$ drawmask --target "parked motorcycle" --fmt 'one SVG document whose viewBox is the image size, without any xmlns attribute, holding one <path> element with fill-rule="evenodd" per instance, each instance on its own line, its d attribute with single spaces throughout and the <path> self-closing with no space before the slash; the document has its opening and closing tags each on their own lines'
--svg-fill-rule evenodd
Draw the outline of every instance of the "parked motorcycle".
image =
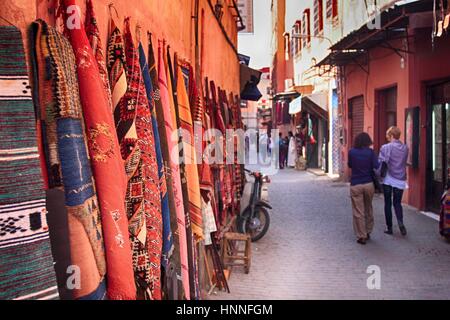
<svg viewBox="0 0 450 320">
<path fill-rule="evenodd" d="M 252 172 L 246 169 L 245 168 L 246 176 L 246 182 L 241 201 L 241 212 L 236 221 L 238 233 L 246 233 L 250 235 L 253 242 L 260 240 L 267 232 L 270 224 L 270 216 L 267 209 L 273 209 L 268 202 L 268 183 L 270 183 L 269 177 L 264 175 L 259 172 Z"/>
</svg>

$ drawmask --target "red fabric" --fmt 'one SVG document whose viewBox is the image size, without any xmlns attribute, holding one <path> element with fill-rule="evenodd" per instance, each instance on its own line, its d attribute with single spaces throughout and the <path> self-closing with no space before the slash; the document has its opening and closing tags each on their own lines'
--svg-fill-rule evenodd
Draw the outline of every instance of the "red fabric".
<svg viewBox="0 0 450 320">
<path fill-rule="evenodd" d="M 161 265 L 162 243 L 162 219 L 161 204 L 158 169 L 152 123 L 150 110 L 140 66 L 138 53 L 134 45 L 130 28 L 130 18 L 125 19 L 125 30 L 124 32 L 129 90 L 128 94 L 130 99 L 127 103 L 127 107 L 133 105 L 136 112 L 136 130 L 138 138 L 138 145 L 141 151 L 142 169 L 143 193 L 145 218 L 147 231 L 147 241 L 146 246 L 148 251 L 149 267 L 146 263 L 138 264 L 139 269 L 149 269 L 149 274 L 145 281 L 150 287 L 153 299 L 157 300 L 161 300 Z"/>
<path fill-rule="evenodd" d="M 74 28 L 67 30 L 75 53 L 77 66 L 80 94 L 87 134 L 89 141 L 88 146 L 100 205 L 105 244 L 105 248 L 107 264 L 107 291 L 109 299 L 135 299 L 136 295 L 130 242 L 128 236 L 128 223 L 125 208 L 125 199 L 126 181 L 124 165 L 120 153 L 119 145 L 112 114 L 94 55 L 91 48 L 83 24 L 80 29 Z M 77 5 L 76 0 L 64 0 L 65 12 L 68 7 Z M 73 12 L 69 10 L 69 14 L 79 14 L 78 11 Z"/>
</svg>

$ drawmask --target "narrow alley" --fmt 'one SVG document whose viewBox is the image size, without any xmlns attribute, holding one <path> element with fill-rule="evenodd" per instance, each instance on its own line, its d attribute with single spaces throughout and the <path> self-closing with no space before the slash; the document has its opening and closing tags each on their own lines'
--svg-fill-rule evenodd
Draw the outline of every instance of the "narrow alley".
<svg viewBox="0 0 450 320">
<path fill-rule="evenodd" d="M 318 177 L 310 173 L 289 169 L 282 170 L 271 178 L 272 182 L 269 187 L 270 202 L 273 207 L 271 214 L 271 224 L 267 235 L 253 245 L 253 253 L 252 266 L 249 275 L 245 274 L 242 268 L 234 268 L 230 278 L 231 294 L 220 292 L 209 299 L 445 299 L 450 297 L 450 279 L 448 275 L 448 266 L 450 262 L 450 247 L 439 235 L 437 221 L 405 206 L 405 221 L 409 234 L 403 238 L 395 227 L 393 237 L 383 234 L 384 227 L 383 200 L 382 195 L 376 195 L 374 200 L 375 228 L 371 240 L 364 246 L 358 245 L 355 241 L 352 224 L 351 206 L 348 185 L 341 182 L 333 182 L 327 177 Z M 381 271 L 381 290 L 368 290 L 367 279 L 371 275 L 365 272 L 370 265 L 379 266 Z"/>
</svg>

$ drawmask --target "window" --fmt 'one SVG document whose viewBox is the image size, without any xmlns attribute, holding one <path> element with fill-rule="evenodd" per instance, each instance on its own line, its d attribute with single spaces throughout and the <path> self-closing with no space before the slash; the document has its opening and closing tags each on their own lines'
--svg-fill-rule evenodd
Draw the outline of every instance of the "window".
<svg viewBox="0 0 450 320">
<path fill-rule="evenodd" d="M 299 37 L 295 38 L 296 48 L 295 54 L 297 54 L 300 52 L 301 52 L 302 47 L 301 34 L 302 34 L 301 27 L 301 21 L 296 21 L 294 28 L 295 29 L 295 33 Z"/>
<path fill-rule="evenodd" d="M 303 14 L 302 27 L 302 35 L 303 35 L 301 39 L 302 39 L 301 44 L 302 42 L 302 47 L 306 47 L 310 42 L 311 38 L 310 17 L 310 9 L 306 9 Z"/>
<path fill-rule="evenodd" d="M 331 19 L 337 17 L 338 15 L 338 0 L 326 0 L 327 8 L 326 6 L 327 12 L 326 11 L 327 19 Z"/>
<path fill-rule="evenodd" d="M 293 36 L 296 34 L 295 30 L 295 26 L 293 26 L 291 32 L 291 41 L 290 39 L 291 44 L 290 53 L 291 57 L 294 57 L 297 49 L 297 39 Z"/>
<path fill-rule="evenodd" d="M 285 53 L 285 59 L 287 62 L 290 58 L 292 45 L 291 44 L 291 38 L 289 33 L 285 33 L 284 35 L 285 43 L 284 41 Z"/>
<path fill-rule="evenodd" d="M 323 0 L 315 0 L 314 5 L 314 35 L 316 36 L 320 34 L 323 30 L 324 25 L 323 18 Z"/>
</svg>

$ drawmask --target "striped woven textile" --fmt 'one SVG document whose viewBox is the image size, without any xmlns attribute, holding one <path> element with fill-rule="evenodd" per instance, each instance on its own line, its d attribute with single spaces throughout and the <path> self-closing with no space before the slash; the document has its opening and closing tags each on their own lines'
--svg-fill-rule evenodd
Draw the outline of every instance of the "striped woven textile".
<svg viewBox="0 0 450 320">
<path fill-rule="evenodd" d="M 136 286 L 138 290 L 137 299 L 150 298 L 152 294 L 146 279 L 150 279 L 150 267 L 149 255 L 147 245 L 147 233 L 144 204 L 143 189 L 142 164 L 142 151 L 138 143 L 138 137 L 136 127 L 136 107 L 133 94 L 128 86 L 128 82 L 125 62 L 126 58 L 124 38 L 121 31 L 115 25 L 114 21 L 111 18 L 110 35 L 108 43 L 108 68 L 113 92 L 114 116 L 122 157 L 125 161 L 125 168 L 127 176 L 126 203 L 126 210 L 128 221 L 128 230 L 129 236 L 132 246 L 133 268 L 135 276 Z"/>
<path fill-rule="evenodd" d="M 196 289 L 197 285 L 195 281 L 195 276 L 197 272 L 195 268 L 195 256 L 194 258 L 195 243 L 190 217 L 190 211 L 189 194 L 184 161 L 179 161 L 179 172 L 181 180 L 181 188 L 183 196 L 183 200 L 185 213 L 186 233 L 187 251 L 189 272 L 190 294 L 190 298 L 193 300 L 197 300 Z M 179 146 L 181 142 L 181 138 L 179 137 L 178 130 L 181 126 L 180 118 L 178 114 L 177 101 L 177 92 L 176 79 L 174 75 L 174 71 L 172 65 L 172 60 L 169 45 L 165 50 L 164 59 L 165 57 L 165 65 L 168 81 L 167 80 L 168 85 L 170 108 L 173 118 L 173 127 L 177 129 L 176 134 L 172 132 L 172 139 L 176 138 Z M 183 158 L 183 148 L 178 148 L 179 156 L 179 160 Z"/>
<path fill-rule="evenodd" d="M 163 159 L 157 122 L 156 117 L 155 107 L 153 99 L 153 87 L 150 76 L 149 69 L 142 43 L 139 43 L 139 59 L 148 100 L 149 108 L 151 113 L 152 129 L 153 129 L 156 157 L 158 168 L 159 181 L 163 230 L 162 264 L 162 265 L 167 268 L 168 260 L 173 248 L 171 228 L 170 225 L 170 217 L 169 204 Z"/>
<path fill-rule="evenodd" d="M 136 129 L 134 124 L 135 116 L 135 110 L 130 110 L 124 106 L 125 97 L 124 97 L 128 89 L 125 60 L 125 46 L 122 34 L 111 17 L 110 24 L 110 31 L 108 43 L 108 65 L 107 63 L 112 94 L 112 103 L 114 116 L 115 126 L 117 130 L 118 139 L 121 146 L 124 139 L 137 139 Z M 122 155 L 123 157 L 124 150 L 122 150 Z"/>
<path fill-rule="evenodd" d="M 162 219 L 160 186 L 153 128 L 150 109 L 140 66 L 138 52 L 134 45 L 130 29 L 130 19 L 126 17 L 124 35 L 125 41 L 128 83 L 129 85 L 128 93 L 127 108 L 136 109 L 136 119 L 135 123 L 138 138 L 137 145 L 141 151 L 141 160 L 140 175 L 141 181 L 133 182 L 127 201 L 134 201 L 135 198 L 143 200 L 141 208 L 132 208 L 133 213 L 143 214 L 140 220 L 144 224 L 139 233 L 142 236 L 142 231 L 146 233 L 145 238 L 138 236 L 139 246 L 143 240 L 148 254 L 146 257 L 141 254 L 139 250 L 133 250 L 133 256 L 135 263 L 135 273 L 142 277 L 147 285 L 146 291 L 150 290 L 151 294 L 149 298 L 157 300 L 161 300 L 161 284 L 160 280 L 161 274 L 162 232 Z M 132 245 L 137 245 L 136 240 Z M 149 259 L 146 263 L 144 259 Z"/>
<path fill-rule="evenodd" d="M 164 175 L 168 208 L 171 246 L 166 265 L 162 261 L 162 283 L 163 293 L 167 293 L 162 299 L 178 300 L 184 298 L 184 288 L 182 284 L 181 258 L 180 253 L 180 235 L 178 231 L 178 225 L 175 200 L 173 190 L 173 183 L 170 171 L 170 152 L 168 147 L 160 93 L 158 75 L 151 34 L 148 31 L 148 70 L 152 88 L 150 101 L 152 110 L 152 120 L 155 119 L 159 137 L 162 165 L 160 173 Z M 164 201 L 162 198 L 163 226 L 163 255 L 169 243 L 165 241 L 168 231 L 166 226 L 168 217 L 164 217 L 164 213 L 168 215 L 164 208 Z M 162 185 L 161 193 L 164 190 Z"/>
<path fill-rule="evenodd" d="M 189 212 L 191 221 L 192 231 L 199 241 L 203 238 L 203 231 L 201 205 L 201 200 L 197 162 L 195 148 L 193 144 L 194 140 L 193 124 L 189 100 L 183 78 L 182 70 L 180 65 L 176 65 L 177 71 L 177 102 L 178 114 L 180 121 L 180 127 L 183 131 L 182 141 L 183 149 L 183 160 L 185 164 L 185 169 L 188 188 L 189 208 Z"/>
<path fill-rule="evenodd" d="M 22 38 L 20 30 L 11 26 L 0 26 L 0 258 L 0 300 L 11 299 L 55 299 L 59 297 L 49 237 L 44 186 L 41 173 L 37 142 L 35 115 Z"/>
<path fill-rule="evenodd" d="M 125 209 L 125 201 L 126 177 L 117 137 L 114 127 L 114 122 L 104 85 L 102 81 L 98 67 L 83 25 L 79 28 L 71 28 L 67 30 L 76 58 L 76 67 L 81 101 L 88 140 L 88 146 L 101 212 L 101 221 L 104 233 L 104 238 L 107 266 L 108 270 L 107 277 L 107 291 L 109 299 L 134 299 L 136 295 L 136 290 L 132 265 L 130 238 L 126 236 L 128 228 Z M 62 10 L 67 12 L 68 7 L 77 5 L 77 0 L 64 0 Z M 79 14 L 76 10 L 75 14 Z"/>
<path fill-rule="evenodd" d="M 98 65 L 99 74 L 106 92 L 110 108 L 112 108 L 112 100 L 108 74 L 104 52 L 99 29 L 96 17 L 93 6 L 92 0 L 86 0 L 86 15 L 85 26 L 87 35 L 94 55 Z"/>
<path fill-rule="evenodd" d="M 38 68 L 46 74 L 38 78 L 46 80 L 38 83 L 39 92 L 48 92 L 48 95 L 40 96 L 40 112 L 46 159 L 49 175 L 49 188 L 64 191 L 64 208 L 59 207 L 57 211 L 49 210 L 49 216 L 66 215 L 63 220 L 67 221 L 67 227 L 70 255 L 70 261 L 63 261 L 65 256 L 56 255 L 57 262 L 64 267 L 75 265 L 79 269 L 80 282 L 84 285 L 71 288 L 72 297 L 76 299 L 102 299 L 106 293 L 102 282 L 106 272 L 102 227 L 100 221 L 98 203 L 88 155 L 86 147 L 87 140 L 84 131 L 83 118 L 79 96 L 74 54 L 69 42 L 63 35 L 42 21 L 38 20 L 33 24 L 34 36 L 33 41 L 37 42 L 35 55 L 38 65 L 45 64 L 45 69 Z M 54 197 L 49 197 L 49 208 L 54 208 Z M 66 272 L 64 283 L 71 274 Z M 58 234 L 52 229 L 52 236 Z"/>
<path fill-rule="evenodd" d="M 167 64 L 165 60 L 165 55 L 160 42 L 158 49 L 158 78 L 160 93 L 161 106 L 162 110 L 158 110 L 158 119 L 164 118 L 164 127 L 166 136 L 166 140 L 162 144 L 168 151 L 171 156 L 169 161 L 170 171 L 170 176 L 172 180 L 173 194 L 175 199 L 177 223 L 178 227 L 177 232 L 179 236 L 181 268 L 182 282 L 186 299 L 190 301 L 189 261 L 187 241 L 187 229 L 185 217 L 185 211 L 182 185 L 179 164 L 179 157 L 177 141 L 171 138 L 176 129 L 176 119 L 173 119 L 173 115 L 171 106 L 173 106 L 173 99 L 171 95 L 171 85 L 167 70 Z"/>
</svg>

